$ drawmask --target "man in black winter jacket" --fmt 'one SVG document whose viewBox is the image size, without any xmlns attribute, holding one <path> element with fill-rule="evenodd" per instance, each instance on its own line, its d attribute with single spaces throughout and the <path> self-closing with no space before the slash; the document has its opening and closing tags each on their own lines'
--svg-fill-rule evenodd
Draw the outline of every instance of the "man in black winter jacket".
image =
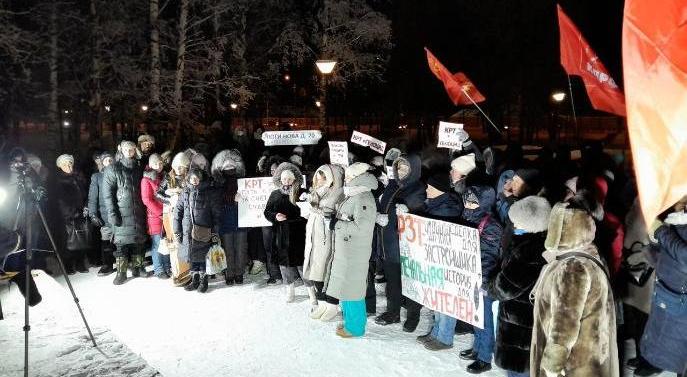
<svg viewBox="0 0 687 377">
<path fill-rule="evenodd" d="M 136 156 L 136 145 L 129 141 L 123 141 L 119 146 L 123 158 L 114 163 L 104 170 L 101 189 L 104 197 L 107 214 L 107 222 L 112 226 L 113 236 L 113 243 L 117 246 L 114 255 L 116 257 L 117 273 L 113 283 L 117 285 L 123 284 L 127 278 L 127 268 L 131 261 L 132 277 L 148 276 L 143 264 L 144 258 L 144 251 L 142 246 L 146 239 L 146 211 L 141 199 L 140 186 L 143 170 L 139 165 Z"/>
<path fill-rule="evenodd" d="M 102 265 L 98 273 L 99 276 L 105 276 L 114 272 L 113 265 L 115 261 L 113 253 L 114 249 L 112 242 L 112 230 L 111 226 L 107 221 L 107 209 L 104 196 L 101 188 L 102 186 L 103 170 L 112 164 L 113 160 L 113 156 L 108 151 L 97 156 L 101 162 L 100 166 L 101 170 L 93 174 L 91 178 L 88 196 L 88 211 L 90 219 L 93 225 L 100 230 L 101 238 L 101 253 Z"/>
</svg>

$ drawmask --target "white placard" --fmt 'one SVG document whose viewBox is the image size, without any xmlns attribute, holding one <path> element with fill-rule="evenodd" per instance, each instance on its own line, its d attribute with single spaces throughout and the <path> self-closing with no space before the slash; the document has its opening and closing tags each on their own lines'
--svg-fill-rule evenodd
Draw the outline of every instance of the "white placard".
<svg viewBox="0 0 687 377">
<path fill-rule="evenodd" d="M 266 146 L 296 145 L 313 145 L 318 143 L 322 136 L 321 132 L 318 130 L 307 130 L 305 131 L 267 131 L 262 134 L 262 139 Z"/>
<path fill-rule="evenodd" d="M 338 164 L 344 166 L 349 166 L 348 153 L 348 149 L 347 142 L 329 141 L 328 143 L 329 147 L 330 163 L 333 164 Z"/>
<path fill-rule="evenodd" d="M 238 223 L 240 228 L 257 227 L 267 227 L 272 225 L 264 216 L 264 210 L 270 195 L 275 188 L 272 177 L 256 177 L 250 178 L 238 179 L 238 192 L 242 199 L 238 204 Z M 301 202 L 297 202 L 301 210 L 302 215 L 309 212 L 309 208 L 305 209 L 301 206 Z M 303 176 L 303 182 L 300 188 L 306 188 L 305 176 Z"/>
<path fill-rule="evenodd" d="M 387 166 L 386 169 L 387 178 L 390 179 L 395 179 L 395 176 L 393 166 Z"/>
<path fill-rule="evenodd" d="M 448 122 L 440 121 L 439 126 L 438 137 L 438 141 L 437 148 L 445 148 L 461 150 L 464 139 L 465 132 L 463 130 L 463 124 L 452 123 Z"/>
<path fill-rule="evenodd" d="M 356 144 L 364 146 L 369 148 L 381 154 L 384 154 L 386 147 L 386 143 L 370 136 L 354 130 L 350 141 Z"/>
<path fill-rule="evenodd" d="M 481 291 L 482 279 L 479 233 L 477 229 L 442 221 L 425 218 L 410 214 L 398 215 L 398 227 L 403 295 L 432 310 L 440 312 L 480 328 L 484 328 L 483 310 L 484 302 Z"/>
</svg>

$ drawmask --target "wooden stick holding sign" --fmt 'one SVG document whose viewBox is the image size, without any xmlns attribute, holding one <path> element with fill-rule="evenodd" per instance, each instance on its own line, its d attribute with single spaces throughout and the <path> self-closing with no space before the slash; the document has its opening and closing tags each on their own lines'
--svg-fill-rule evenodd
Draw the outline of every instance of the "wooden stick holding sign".
<svg viewBox="0 0 687 377">
<path fill-rule="evenodd" d="M 386 143 L 382 141 L 360 132 L 354 130 L 350 141 L 356 144 L 364 146 L 369 148 L 381 154 L 384 154 L 386 147 Z"/>
</svg>

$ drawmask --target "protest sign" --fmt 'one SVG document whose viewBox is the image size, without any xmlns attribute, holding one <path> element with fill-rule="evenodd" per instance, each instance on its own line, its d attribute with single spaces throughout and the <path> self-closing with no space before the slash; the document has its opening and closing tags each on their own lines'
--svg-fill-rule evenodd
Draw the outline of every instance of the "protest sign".
<svg viewBox="0 0 687 377">
<path fill-rule="evenodd" d="M 266 146 L 296 145 L 313 145 L 318 143 L 322 136 L 321 132 L 318 130 L 307 130 L 305 131 L 267 131 L 262 134 L 262 139 Z"/>
<path fill-rule="evenodd" d="M 425 218 L 410 214 L 398 215 L 398 225 L 403 295 L 432 310 L 440 312 L 477 327 L 484 328 L 483 308 L 484 302 L 480 290 L 482 282 L 479 234 L 477 229 L 442 221 Z"/>
<path fill-rule="evenodd" d="M 356 144 L 364 146 L 369 148 L 383 155 L 386 148 L 386 143 L 370 136 L 354 130 L 350 141 Z"/>
<path fill-rule="evenodd" d="M 344 166 L 349 166 L 348 155 L 348 149 L 347 142 L 328 141 L 329 146 L 330 164 L 338 164 Z"/>
<path fill-rule="evenodd" d="M 462 144 L 467 138 L 467 133 L 463 129 L 463 124 L 452 123 L 440 121 L 438 135 L 438 148 L 462 149 Z"/>
<path fill-rule="evenodd" d="M 238 179 L 238 192 L 241 198 L 238 204 L 238 223 L 240 228 L 255 227 L 264 227 L 273 225 L 264 217 L 264 210 L 270 195 L 275 188 L 272 177 L 256 177 L 250 178 Z M 301 209 L 301 215 L 309 214 L 309 206 L 305 207 L 299 202 L 297 203 Z M 303 175 L 303 183 L 300 188 L 306 188 L 305 177 Z"/>
</svg>

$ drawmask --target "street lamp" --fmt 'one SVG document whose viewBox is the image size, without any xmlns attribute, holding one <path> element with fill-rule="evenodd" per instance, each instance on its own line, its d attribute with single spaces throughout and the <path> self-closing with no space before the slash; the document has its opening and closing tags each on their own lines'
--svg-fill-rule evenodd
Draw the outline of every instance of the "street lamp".
<svg viewBox="0 0 687 377">
<path fill-rule="evenodd" d="M 147 112 L 149 108 L 148 107 L 147 105 L 143 105 L 142 104 L 141 109 L 143 112 Z"/>
<path fill-rule="evenodd" d="M 321 107 L 322 104 L 321 101 L 317 100 L 316 102 L 315 100 L 315 104 L 318 108 Z"/>
<path fill-rule="evenodd" d="M 564 92 L 556 92 L 552 94 L 552 99 L 557 102 L 561 102 L 565 99 L 566 95 Z"/>
<path fill-rule="evenodd" d="M 109 105 L 105 105 L 104 107 L 106 111 L 106 112 L 110 112 L 111 111 L 111 107 Z"/>
<path fill-rule="evenodd" d="M 287 81 L 291 80 L 290 79 L 290 75 L 289 74 L 285 74 L 284 76 L 284 80 Z"/>
<path fill-rule="evenodd" d="M 320 128 L 325 130 L 326 126 L 326 97 L 327 86 L 326 77 L 333 72 L 334 68 L 338 61 L 332 60 L 317 60 L 315 63 L 319 71 L 322 75 L 321 88 L 321 97 L 320 102 L 318 106 L 320 110 Z"/>
<path fill-rule="evenodd" d="M 235 103 L 231 103 L 230 106 L 230 107 L 232 110 L 236 110 L 238 107 L 239 106 Z"/>
</svg>

